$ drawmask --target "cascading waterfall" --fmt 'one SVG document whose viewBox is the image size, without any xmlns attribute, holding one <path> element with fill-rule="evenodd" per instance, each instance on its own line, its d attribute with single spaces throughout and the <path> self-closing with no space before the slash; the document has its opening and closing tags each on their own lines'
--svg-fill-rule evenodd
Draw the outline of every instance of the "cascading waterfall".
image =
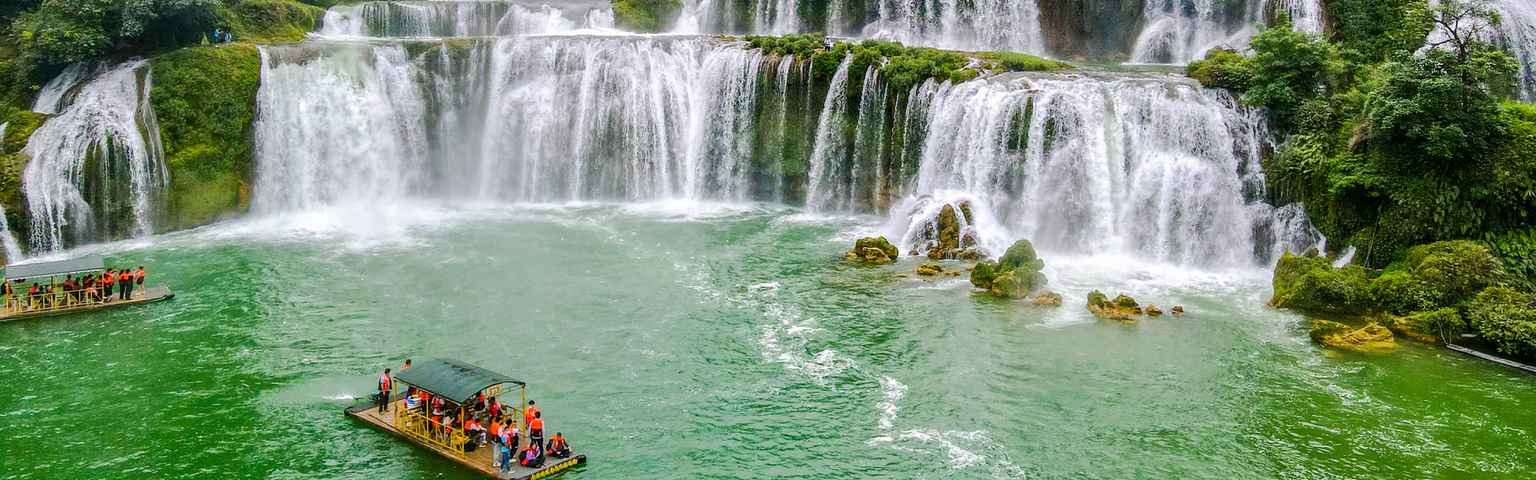
<svg viewBox="0 0 1536 480">
<path fill-rule="evenodd" d="M 3 247 L 6 261 L 13 262 L 22 258 L 22 250 L 19 243 L 11 231 L 4 206 L 0 204 L 0 247 Z M 9 122 L 0 123 L 0 155 L 7 154 L 4 147 L 4 140 L 6 132 L 9 126 Z"/>
<path fill-rule="evenodd" d="M 1494 41 L 1505 46 L 1516 58 L 1520 67 L 1517 73 L 1522 101 L 1536 101 L 1536 3 L 1528 0 L 1500 0 L 1497 5 L 1502 21 L 1495 36 Z"/>
<path fill-rule="evenodd" d="M 1312 33 L 1322 33 L 1325 29 L 1325 13 L 1322 0 L 1272 0 L 1280 2 L 1283 11 L 1288 15 L 1295 30 Z"/>
<path fill-rule="evenodd" d="M 60 110 L 33 133 L 23 151 L 30 159 L 22 175 L 22 185 L 31 225 L 29 244 L 34 250 L 51 251 L 79 243 L 123 236 L 141 236 L 153 233 L 155 216 L 159 213 L 163 192 L 169 181 L 159 140 L 159 130 L 148 96 L 153 81 L 144 61 L 131 61 L 110 68 L 92 78 L 86 79 L 60 102 Z"/>
<path fill-rule="evenodd" d="M 488 0 L 466 0 L 432 1 L 413 0 L 409 1 L 376 1 L 334 7 L 326 11 L 319 35 L 330 37 L 454 37 L 532 34 L 567 31 L 579 28 L 612 28 L 612 13 L 604 8 L 588 7 L 575 7 L 568 11 L 548 5 L 529 7 L 508 1 Z"/>
<path fill-rule="evenodd" d="M 863 36 L 889 39 L 910 43 L 965 50 L 1005 50 L 1039 54 L 1045 53 L 1038 0 L 1021 1 L 1015 0 L 878 0 L 878 18 L 863 28 Z"/>
<path fill-rule="evenodd" d="M 1255 32 L 1254 25 L 1262 21 L 1263 6 L 1250 1 L 1233 4 L 1224 0 L 1147 0 L 1143 12 L 1144 26 L 1135 43 L 1131 56 L 1133 63 L 1185 63 L 1201 57 L 1210 49 L 1223 46 L 1242 49 Z"/>
<path fill-rule="evenodd" d="M 682 198 L 740 201 L 750 199 L 753 144 L 759 75 L 767 61 L 760 53 L 704 38 L 559 36 L 486 39 L 468 42 L 373 43 L 318 43 L 265 49 L 256 134 L 258 167 L 256 209 L 269 212 L 419 195 L 501 201 L 640 200 Z"/>
<path fill-rule="evenodd" d="M 938 134 L 926 136 L 914 192 L 917 197 L 969 195 L 975 210 L 997 218 L 1007 231 L 981 231 L 982 245 L 997 246 L 1007 236 L 1027 237 L 1046 250 L 1070 252 L 1120 252 L 1171 263 L 1205 265 L 1236 265 L 1271 259 L 1276 248 L 1289 249 L 1316 241 L 1315 230 L 1296 217 L 1290 206 L 1282 219 L 1263 201 L 1259 154 L 1266 136 L 1260 115 L 1239 108 L 1228 98 L 1184 81 L 1161 77 L 1099 77 L 1079 75 L 1006 76 L 954 85 L 926 82 L 912 98 L 925 103 L 927 129 Z M 1236 249 L 1233 245 L 1253 245 L 1252 250 Z"/>
<path fill-rule="evenodd" d="M 832 78 L 820 117 L 810 162 L 806 200 L 806 207 L 815 210 L 851 209 L 851 188 L 845 187 L 847 142 L 843 124 L 847 107 L 846 93 L 850 67 L 853 60 L 851 54 L 842 60 Z"/>
<path fill-rule="evenodd" d="M 95 77 L 100 74 L 104 65 L 94 62 L 78 62 L 68 66 L 43 86 L 33 103 L 32 111 L 45 114 L 58 114 L 68 95 L 72 92 L 85 80 Z"/>
</svg>

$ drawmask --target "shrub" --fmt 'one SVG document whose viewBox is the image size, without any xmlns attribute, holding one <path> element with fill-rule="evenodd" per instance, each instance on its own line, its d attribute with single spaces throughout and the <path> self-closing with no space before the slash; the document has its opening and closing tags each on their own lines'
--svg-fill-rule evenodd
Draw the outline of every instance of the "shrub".
<svg viewBox="0 0 1536 480">
<path fill-rule="evenodd" d="M 1497 235 L 1490 235 L 1482 242 L 1498 258 L 1505 273 L 1507 282 L 1520 290 L 1529 292 L 1536 291 L 1536 227 L 1533 227 Z"/>
<path fill-rule="evenodd" d="M 251 45 L 235 44 L 184 49 L 152 59 L 154 82 L 151 97 L 160 125 L 171 182 L 169 228 L 176 229 L 207 223 L 226 213 L 245 207 L 249 199 L 246 190 L 253 154 L 251 125 L 255 112 L 255 100 L 260 80 L 260 62 L 258 50 Z"/>
<path fill-rule="evenodd" d="M 1316 256 L 1299 256 L 1286 253 L 1277 265 L 1273 283 L 1274 295 L 1270 302 L 1272 306 L 1318 313 L 1361 314 L 1372 310 L 1369 294 L 1370 275 L 1367 270 L 1358 266 L 1350 265 L 1335 270 L 1328 259 Z"/>
<path fill-rule="evenodd" d="M 221 22 L 228 26 L 237 41 L 269 42 L 297 42 L 303 40 L 308 31 L 315 30 L 325 11 L 317 6 L 298 3 L 292 0 L 244 0 L 232 6 L 219 10 Z"/>
<path fill-rule="evenodd" d="M 1491 287 L 1478 294 L 1465 308 L 1467 321 L 1471 328 L 1479 334 L 1481 338 L 1493 344 L 1499 352 L 1511 355 L 1531 356 L 1536 354 L 1536 299 L 1531 295 L 1503 287 Z"/>
<path fill-rule="evenodd" d="M 632 31 L 653 33 L 671 29 L 682 9 L 682 2 L 678 0 L 613 0 L 611 4 L 615 17 L 616 26 Z"/>
<path fill-rule="evenodd" d="M 1253 66 L 1251 60 L 1236 51 L 1224 49 L 1212 49 L 1204 59 L 1191 62 L 1186 68 L 1186 74 L 1206 87 L 1226 89 L 1238 93 L 1246 91 L 1252 84 L 1254 80 Z"/>
</svg>

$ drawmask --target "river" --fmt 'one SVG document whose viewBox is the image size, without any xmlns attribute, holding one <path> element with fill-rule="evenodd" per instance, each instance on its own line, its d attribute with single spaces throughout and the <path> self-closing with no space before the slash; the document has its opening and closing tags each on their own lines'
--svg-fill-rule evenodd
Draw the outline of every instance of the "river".
<svg viewBox="0 0 1536 480">
<path fill-rule="evenodd" d="M 340 208 L 255 218 L 78 251 L 104 253 L 111 265 L 149 265 L 152 283 L 167 282 L 179 295 L 172 302 L 5 325 L 0 331 L 1 478 L 473 478 L 462 468 L 342 416 L 341 409 L 367 393 L 378 371 L 409 358 L 456 357 L 522 378 L 549 418 L 592 462 L 564 478 L 1263 478 L 1529 476 L 1536 385 L 1527 375 L 1410 343 L 1391 355 L 1367 356 L 1324 351 L 1308 342 L 1300 317 L 1264 308 L 1268 275 L 1262 268 L 1207 270 L 1133 261 L 1111 255 L 1081 257 L 1043 252 L 1052 284 L 1068 301 L 1054 310 L 974 295 L 963 277 L 931 282 L 911 277 L 912 259 L 887 267 L 855 267 L 839 260 L 852 238 L 884 229 L 882 217 L 819 215 L 769 204 L 715 204 L 695 202 L 447 205 L 405 202 L 364 212 Z M 1147 303 L 1186 305 L 1188 315 L 1146 319 L 1133 327 L 1094 320 L 1080 302 L 1090 288 L 1125 290 Z"/>
</svg>

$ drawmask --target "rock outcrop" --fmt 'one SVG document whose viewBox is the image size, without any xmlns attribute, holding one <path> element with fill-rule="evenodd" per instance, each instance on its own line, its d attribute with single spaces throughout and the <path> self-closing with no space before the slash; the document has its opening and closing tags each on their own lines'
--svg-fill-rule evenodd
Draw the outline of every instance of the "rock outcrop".
<svg viewBox="0 0 1536 480">
<path fill-rule="evenodd" d="M 853 249 L 845 254 L 845 261 L 870 265 L 882 265 L 894 263 L 899 255 L 899 251 L 885 236 L 860 238 L 856 241 Z"/>
<path fill-rule="evenodd" d="M 928 222 L 923 238 L 924 243 L 908 253 L 913 256 L 924 255 L 933 260 L 948 259 L 957 259 L 974 261 L 984 259 L 987 255 L 978 246 L 977 238 L 973 232 L 966 231 L 965 227 L 973 223 L 974 217 L 969 202 L 961 201 L 958 210 L 955 205 L 944 205 L 937 216 Z M 919 250 L 926 247 L 926 251 Z"/>
<path fill-rule="evenodd" d="M 942 266 L 934 262 L 926 262 L 916 267 L 916 274 L 923 276 L 937 276 L 944 273 Z"/>
<path fill-rule="evenodd" d="M 1095 290 L 1089 293 L 1087 307 L 1089 311 L 1100 318 L 1119 321 L 1125 323 L 1135 323 L 1144 313 L 1134 298 L 1124 294 L 1119 295 L 1113 299 L 1109 299 L 1104 293 Z"/>
<path fill-rule="evenodd" d="M 986 261 L 978 263 L 972 272 L 970 279 L 973 285 L 1000 297 L 1020 299 L 1028 297 L 1045 286 L 1048 281 L 1041 271 L 1044 267 L 1044 261 L 1038 258 L 1032 244 L 1025 239 L 1014 243 L 997 262 Z"/>
<path fill-rule="evenodd" d="M 1049 291 L 1042 291 L 1033 297 L 1031 301 L 1034 305 L 1045 306 L 1058 307 L 1063 304 L 1063 297 L 1057 293 Z"/>
<path fill-rule="evenodd" d="M 1160 316 L 1164 313 L 1159 307 L 1155 305 L 1150 304 L 1145 307 L 1145 311 L 1146 315 L 1151 316 Z"/>
<path fill-rule="evenodd" d="M 1316 343 L 1331 348 L 1368 353 L 1390 351 L 1397 347 L 1392 331 L 1374 322 L 1370 323 L 1359 329 L 1337 322 L 1314 319 L 1310 328 L 1309 336 Z"/>
</svg>

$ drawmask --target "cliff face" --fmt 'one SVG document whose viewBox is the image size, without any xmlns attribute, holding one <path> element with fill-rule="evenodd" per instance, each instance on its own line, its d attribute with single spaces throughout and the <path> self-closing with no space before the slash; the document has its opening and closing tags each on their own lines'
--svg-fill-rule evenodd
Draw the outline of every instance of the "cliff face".
<svg viewBox="0 0 1536 480">
<path fill-rule="evenodd" d="M 1146 0 L 1039 0 L 1041 28 L 1048 51 L 1061 58 L 1119 60 L 1125 59 L 1130 51 L 1143 22 L 1143 12 Z"/>
</svg>

